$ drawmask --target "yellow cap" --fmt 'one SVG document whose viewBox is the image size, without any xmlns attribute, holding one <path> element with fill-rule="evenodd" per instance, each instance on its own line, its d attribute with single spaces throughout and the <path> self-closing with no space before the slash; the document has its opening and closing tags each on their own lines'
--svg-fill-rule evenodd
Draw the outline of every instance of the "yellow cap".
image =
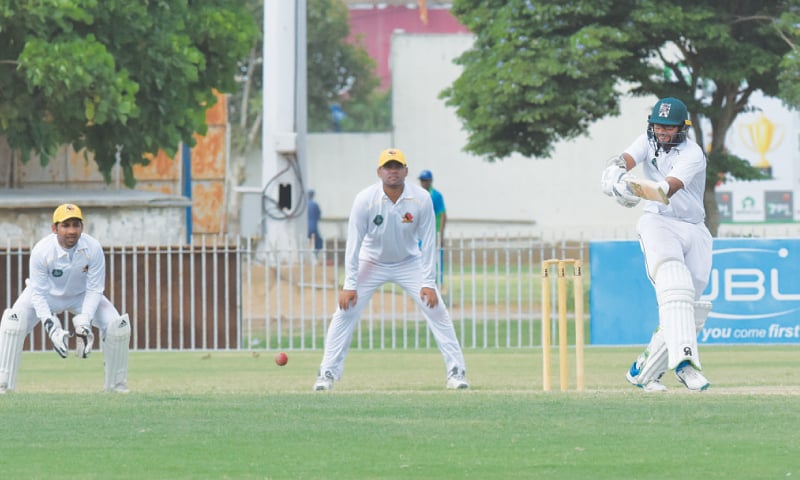
<svg viewBox="0 0 800 480">
<path fill-rule="evenodd" d="M 385 150 L 380 154 L 379 161 L 379 167 L 383 166 L 387 163 L 391 161 L 396 161 L 400 163 L 404 166 L 408 166 L 404 156 L 403 152 L 398 149 L 391 148 Z"/>
<path fill-rule="evenodd" d="M 75 218 L 83 220 L 82 213 L 80 209 L 77 205 L 71 204 L 62 204 L 55 209 L 53 216 L 53 223 L 60 223 L 66 220 L 71 218 Z"/>
</svg>

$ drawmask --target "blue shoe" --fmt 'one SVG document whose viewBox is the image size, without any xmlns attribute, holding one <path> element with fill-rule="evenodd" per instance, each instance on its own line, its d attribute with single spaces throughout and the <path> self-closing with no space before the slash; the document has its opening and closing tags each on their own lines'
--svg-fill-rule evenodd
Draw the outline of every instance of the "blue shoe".
<svg viewBox="0 0 800 480">
<path fill-rule="evenodd" d="M 640 370 L 638 367 L 638 359 L 636 360 L 626 374 L 626 378 L 628 382 L 637 387 L 642 389 L 645 392 L 664 392 L 669 389 L 661 383 L 661 376 L 645 384 L 639 383 L 638 377 Z"/>
<path fill-rule="evenodd" d="M 642 385 L 639 383 L 637 378 L 641 370 L 638 367 L 638 360 L 631 365 L 629 370 L 626 374 L 626 378 L 628 382 L 637 387 L 642 388 Z"/>
</svg>

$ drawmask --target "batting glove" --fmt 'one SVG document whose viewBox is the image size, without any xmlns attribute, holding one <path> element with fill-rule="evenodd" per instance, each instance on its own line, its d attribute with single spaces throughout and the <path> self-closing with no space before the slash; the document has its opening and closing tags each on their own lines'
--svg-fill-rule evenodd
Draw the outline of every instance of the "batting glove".
<svg viewBox="0 0 800 480">
<path fill-rule="evenodd" d="M 625 173 L 618 182 L 613 185 L 612 190 L 617 203 L 627 208 L 635 207 L 640 202 L 641 198 L 634 194 L 627 182 L 624 180 L 630 178 L 635 178 L 631 173 Z"/>
<path fill-rule="evenodd" d="M 614 185 L 620 181 L 621 177 L 627 173 L 626 165 L 624 160 L 621 155 L 620 156 L 614 157 L 608 160 L 606 168 L 603 171 L 601 177 L 601 189 L 603 193 L 609 196 L 615 196 L 614 191 Z"/>
</svg>

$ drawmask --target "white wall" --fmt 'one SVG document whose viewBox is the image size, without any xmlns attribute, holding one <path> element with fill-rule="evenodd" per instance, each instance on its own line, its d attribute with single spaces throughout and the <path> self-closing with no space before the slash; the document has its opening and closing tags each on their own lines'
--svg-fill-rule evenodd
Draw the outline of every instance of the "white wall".
<svg viewBox="0 0 800 480">
<path fill-rule="evenodd" d="M 434 172 L 434 185 L 443 192 L 447 203 L 448 218 L 461 219 L 471 218 L 534 221 L 539 231 L 565 232 L 573 236 L 582 233 L 593 236 L 598 232 L 612 229 L 631 230 L 639 214 L 639 209 L 627 210 L 599 191 L 599 177 L 606 160 L 611 156 L 619 153 L 646 128 L 646 118 L 655 100 L 627 99 L 622 103 L 622 116 L 603 121 L 591 128 L 589 137 L 558 143 L 551 159 L 524 158 L 519 155 L 494 163 L 463 153 L 462 148 L 466 142 L 466 135 L 452 108 L 447 107 L 436 97 L 458 77 L 461 69 L 451 61 L 472 45 L 472 35 L 414 35 L 398 33 L 393 35 L 391 63 L 394 89 L 393 113 L 398 147 L 405 149 L 414 175 L 426 167 Z"/>
<path fill-rule="evenodd" d="M 370 184 L 378 181 L 377 172 L 378 157 L 381 151 L 392 146 L 391 133 L 361 134 L 330 133 L 332 134 L 309 134 L 307 138 L 307 177 L 305 183 L 306 189 L 315 189 L 315 200 L 320 204 L 323 220 L 320 224 L 320 233 L 325 238 L 346 238 L 346 224 L 355 195 Z"/>
<path fill-rule="evenodd" d="M 68 202 L 77 204 L 81 208 L 84 218 L 85 232 L 93 236 L 106 246 L 155 245 L 182 245 L 186 243 L 186 214 L 191 202 L 187 197 L 167 195 L 157 192 L 126 190 L 117 191 L 28 188 L 0 190 L 0 239 L 9 245 L 33 243 L 51 232 L 53 210 L 57 205 Z"/>
</svg>

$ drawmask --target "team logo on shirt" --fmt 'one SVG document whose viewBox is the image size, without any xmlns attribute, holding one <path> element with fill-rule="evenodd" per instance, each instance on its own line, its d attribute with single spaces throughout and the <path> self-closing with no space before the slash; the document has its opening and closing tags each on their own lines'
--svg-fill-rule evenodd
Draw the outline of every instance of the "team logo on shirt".
<svg viewBox="0 0 800 480">
<path fill-rule="evenodd" d="M 59 269 L 53 269 L 51 273 L 53 277 L 57 277 L 56 278 L 63 276 L 63 271 Z"/>
<path fill-rule="evenodd" d="M 402 218 L 403 219 L 403 223 L 412 223 L 413 221 L 413 217 L 411 213 L 407 212 Z"/>
<path fill-rule="evenodd" d="M 382 224 L 384 219 L 383 218 L 381 215 L 376 215 L 374 219 L 373 218 L 373 223 L 378 226 Z"/>
</svg>

